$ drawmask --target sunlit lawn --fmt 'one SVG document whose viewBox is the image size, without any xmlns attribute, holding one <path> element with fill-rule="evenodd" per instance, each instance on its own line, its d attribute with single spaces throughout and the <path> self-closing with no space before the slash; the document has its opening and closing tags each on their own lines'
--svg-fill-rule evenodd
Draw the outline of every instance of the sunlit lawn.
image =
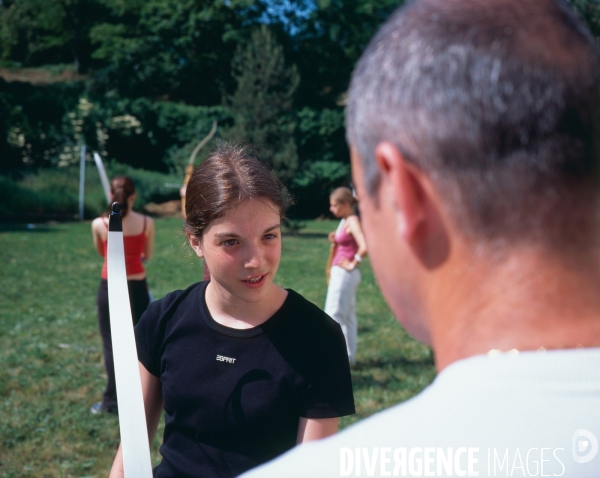
<svg viewBox="0 0 600 478">
<path fill-rule="evenodd" d="M 89 413 L 90 405 L 100 399 L 105 380 L 95 308 L 95 298 L 102 261 L 93 250 L 89 223 L 77 224 L 38 225 L 32 229 L 21 226 L 0 226 L 0 477 L 77 477 L 106 476 L 118 443 L 118 422 L 116 416 L 94 416 Z M 357 367 L 352 372 L 357 412 L 355 416 L 342 419 L 341 427 L 411 397 L 432 381 L 434 372 L 430 350 L 410 339 L 393 318 L 378 289 L 367 261 L 361 266 L 362 280 L 358 295 L 359 338 Z M 278 284 L 297 291 L 319 306 L 324 304 L 326 290 L 324 270 L 328 252 L 326 233 L 335 228 L 335 222 L 311 221 L 298 235 L 286 235 L 284 242 L 285 249 L 278 276 Z M 159 219 L 157 223 L 156 252 L 148 267 L 150 289 L 156 299 L 172 290 L 182 288 L 201 279 L 201 267 L 198 259 L 185 247 L 179 219 Z M 155 461 L 159 461 L 158 440 L 154 440 L 153 453 Z"/>
</svg>

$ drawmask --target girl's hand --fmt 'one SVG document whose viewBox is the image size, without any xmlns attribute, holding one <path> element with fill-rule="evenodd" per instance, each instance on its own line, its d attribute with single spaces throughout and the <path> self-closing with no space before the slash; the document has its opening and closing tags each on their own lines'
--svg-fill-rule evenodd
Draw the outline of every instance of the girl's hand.
<svg viewBox="0 0 600 478">
<path fill-rule="evenodd" d="M 335 243 L 335 236 L 336 232 L 334 231 L 329 233 L 328 238 L 329 242 L 334 243 Z"/>
</svg>

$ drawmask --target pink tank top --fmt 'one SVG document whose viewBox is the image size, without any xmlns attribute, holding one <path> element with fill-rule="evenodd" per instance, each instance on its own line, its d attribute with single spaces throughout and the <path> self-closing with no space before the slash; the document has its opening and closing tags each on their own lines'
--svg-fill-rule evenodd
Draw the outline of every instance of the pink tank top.
<svg viewBox="0 0 600 478">
<path fill-rule="evenodd" d="M 345 231 L 344 224 L 346 220 L 342 220 L 336 232 L 335 239 L 337 246 L 336 252 L 332 261 L 332 266 L 338 265 L 341 259 L 345 258 L 352 261 L 358 250 L 358 245 L 352 235 Z"/>
</svg>

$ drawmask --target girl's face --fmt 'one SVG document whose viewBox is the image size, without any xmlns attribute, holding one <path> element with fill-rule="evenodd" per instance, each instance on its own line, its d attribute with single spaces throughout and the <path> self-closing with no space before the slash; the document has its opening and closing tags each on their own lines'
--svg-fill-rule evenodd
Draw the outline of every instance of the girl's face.
<svg viewBox="0 0 600 478">
<path fill-rule="evenodd" d="M 243 203 L 223 216 L 212 221 L 205 229 L 201 241 L 188 234 L 191 246 L 199 257 L 204 257 L 211 274 L 211 280 L 219 290 L 221 296 L 228 300 L 236 299 L 243 302 L 259 302 L 268 296 L 279 265 L 281 253 L 281 244 L 280 216 L 273 205 L 256 200 Z"/>
<path fill-rule="evenodd" d="M 329 210 L 333 213 L 335 217 L 340 218 L 346 217 L 350 214 L 351 210 L 350 206 L 346 202 L 330 200 L 330 206 Z"/>
</svg>

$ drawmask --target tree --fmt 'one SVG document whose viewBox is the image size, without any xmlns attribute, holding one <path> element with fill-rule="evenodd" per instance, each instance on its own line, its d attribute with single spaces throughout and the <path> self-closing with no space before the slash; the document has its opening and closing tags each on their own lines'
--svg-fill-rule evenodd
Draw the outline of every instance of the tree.
<svg viewBox="0 0 600 478">
<path fill-rule="evenodd" d="M 579 13 L 590 29 L 593 34 L 598 38 L 600 35 L 600 0 L 570 0 L 569 2 L 574 9 Z"/>
<path fill-rule="evenodd" d="M 324 108 L 334 108 L 340 103 L 347 89 L 352 71 L 362 52 L 377 30 L 394 9 L 403 4 L 404 0 L 322 0 L 314 2 L 310 0 L 296 0 L 301 6 L 312 3 L 314 7 L 303 21 L 293 24 L 295 32 L 285 45 L 288 58 L 298 66 L 300 74 L 303 80 L 297 93 L 297 100 L 301 105 L 319 109 Z"/>
<path fill-rule="evenodd" d="M 298 166 L 298 158 L 294 136 L 295 123 L 291 113 L 294 93 L 299 83 L 299 77 L 295 65 L 286 68 L 283 50 L 266 25 L 262 25 L 252 33 L 249 43 L 245 48 L 239 47 L 232 61 L 232 74 L 237 83 L 237 91 L 226 101 L 234 119 L 234 126 L 224 135 L 231 139 L 250 142 L 265 150 L 267 159 L 272 163 L 276 175 L 284 182 L 288 182 L 294 175 Z"/>
<path fill-rule="evenodd" d="M 72 63 L 77 71 L 85 71 L 90 65 L 91 45 L 89 37 L 90 30 L 94 24 L 102 20 L 108 13 L 101 0 L 8 0 L 0 3 L 0 47 L 2 58 L 28 66 L 36 66 L 60 63 Z"/>
<path fill-rule="evenodd" d="M 234 86 L 230 73 L 230 63 L 237 44 L 260 19 L 265 7 L 262 3 L 246 0 L 104 0 L 112 9 L 112 18 L 95 26 L 91 32 L 91 38 L 96 48 L 92 56 L 103 64 L 94 76 L 96 90 L 116 92 L 119 97 L 137 98 L 141 97 L 167 99 L 194 105 L 212 106 L 221 104 L 226 90 Z"/>
</svg>

